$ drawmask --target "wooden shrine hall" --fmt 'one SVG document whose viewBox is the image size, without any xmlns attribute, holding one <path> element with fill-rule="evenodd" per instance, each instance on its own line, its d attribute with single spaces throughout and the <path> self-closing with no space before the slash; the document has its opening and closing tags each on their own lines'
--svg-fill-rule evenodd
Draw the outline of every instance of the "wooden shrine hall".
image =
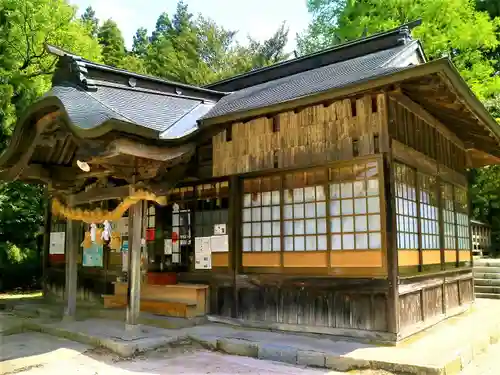
<svg viewBox="0 0 500 375">
<path fill-rule="evenodd" d="M 48 50 L 58 58 L 52 89 L 31 106 L 18 123 L 8 148 L 0 157 L 0 179 L 45 184 L 51 204 L 47 208 L 43 255 L 45 297 L 65 297 L 66 316 L 74 317 L 78 299 L 109 308 L 127 308 L 126 325 L 136 326 L 140 311 L 187 318 L 208 315 L 225 323 L 302 332 L 312 332 L 391 342 L 399 341 L 444 319 L 467 310 L 474 301 L 467 169 L 500 162 L 500 128 L 447 58 L 428 62 L 420 42 L 410 37 L 416 22 L 198 88 L 97 64 L 48 45 Z"/>
</svg>

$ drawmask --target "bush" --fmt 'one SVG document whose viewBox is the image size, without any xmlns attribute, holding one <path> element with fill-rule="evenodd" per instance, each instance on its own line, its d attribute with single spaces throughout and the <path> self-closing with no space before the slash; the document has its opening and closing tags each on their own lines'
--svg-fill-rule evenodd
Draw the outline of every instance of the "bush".
<svg viewBox="0 0 500 375">
<path fill-rule="evenodd" d="M 40 281 L 42 275 L 41 262 L 39 254 L 36 250 L 30 249 L 21 249 L 10 242 L 0 243 L 0 291 L 10 291 L 18 289 L 25 290 L 29 290 L 40 289 L 41 285 Z"/>
</svg>

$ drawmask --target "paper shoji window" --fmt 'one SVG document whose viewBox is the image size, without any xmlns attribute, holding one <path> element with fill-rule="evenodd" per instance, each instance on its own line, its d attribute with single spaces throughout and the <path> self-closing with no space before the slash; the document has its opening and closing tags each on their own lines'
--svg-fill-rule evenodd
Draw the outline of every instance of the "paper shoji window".
<svg viewBox="0 0 500 375">
<path fill-rule="evenodd" d="M 178 239 L 180 245 L 187 245 L 191 244 L 191 221 L 190 208 L 187 203 L 181 202 L 172 204 L 172 232 L 177 233 Z"/>
<path fill-rule="evenodd" d="M 327 242 L 327 225 L 326 170 L 313 171 L 292 173 L 285 176 L 283 198 L 284 202 L 283 209 L 284 251 L 325 251 L 328 249 Z"/>
<path fill-rule="evenodd" d="M 395 170 L 396 194 L 396 215 L 397 237 L 397 249 L 418 249 L 418 227 L 417 222 L 418 218 L 417 205 L 416 182 L 416 172 L 406 165 L 395 163 Z"/>
<path fill-rule="evenodd" d="M 445 249 L 450 250 L 456 250 L 456 229 L 455 210 L 453 196 L 453 185 L 443 182 L 441 186 L 442 202 L 442 207 L 444 227 L 444 245 Z"/>
<path fill-rule="evenodd" d="M 281 251 L 281 214 L 280 210 L 281 194 L 280 190 L 281 184 L 280 176 L 244 180 L 243 212 L 242 219 L 243 251 L 247 252 L 276 251 Z"/>
<path fill-rule="evenodd" d="M 155 215 L 156 211 L 155 206 L 154 204 L 150 204 L 148 205 L 147 218 L 147 227 L 150 228 L 155 228 Z"/>
<path fill-rule="evenodd" d="M 381 237 L 381 227 L 379 173 L 376 161 L 342 168 L 330 169 L 330 216 L 331 250 L 378 249 L 382 248 Z"/>
<path fill-rule="evenodd" d="M 467 193 L 465 189 L 457 187 L 455 187 L 456 217 L 457 225 L 458 247 L 459 250 L 470 250 L 470 238 L 469 223 L 468 208 Z"/>
<path fill-rule="evenodd" d="M 420 209 L 421 239 L 421 249 L 440 249 L 439 236 L 439 228 L 437 186 L 436 178 L 428 175 L 419 173 L 418 176 L 419 189 Z"/>
</svg>

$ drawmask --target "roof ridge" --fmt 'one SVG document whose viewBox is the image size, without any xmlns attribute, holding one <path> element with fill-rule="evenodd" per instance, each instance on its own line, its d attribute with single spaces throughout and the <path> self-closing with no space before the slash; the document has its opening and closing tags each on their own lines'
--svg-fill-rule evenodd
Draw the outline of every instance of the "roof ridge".
<svg viewBox="0 0 500 375">
<path fill-rule="evenodd" d="M 214 90 L 207 88 L 183 83 L 169 80 L 149 75 L 141 74 L 99 63 L 94 62 L 58 47 L 50 44 L 46 44 L 46 48 L 49 53 L 61 57 L 59 58 L 65 57 L 69 58 L 78 63 L 81 68 L 85 69 L 88 67 L 100 70 L 128 76 L 132 78 L 137 78 L 157 83 L 179 87 L 196 91 L 203 93 L 219 95 L 224 95 L 228 94 L 225 92 Z"/>
<path fill-rule="evenodd" d="M 420 25 L 422 21 L 420 19 L 399 26 L 393 29 L 350 41 L 327 48 L 320 51 L 302 56 L 297 58 L 284 61 L 265 67 L 257 69 L 215 82 L 204 86 L 206 88 L 230 86 L 223 91 L 235 91 L 242 88 L 261 83 L 265 79 L 254 78 L 259 81 L 241 85 L 243 87 L 233 87 L 239 85 L 233 82 L 241 81 L 267 73 L 272 76 L 269 80 L 273 80 L 288 75 L 343 61 L 348 60 L 382 50 L 392 48 L 398 45 L 405 44 L 413 40 L 411 37 L 411 30 L 415 27 Z M 376 42 L 381 42 L 385 39 L 386 42 L 377 47 L 373 45 L 372 49 L 366 52 L 358 53 L 353 52 L 353 47 Z M 300 68 L 293 69 L 293 65 L 300 64 L 305 64 Z M 279 75 L 278 71 L 288 69 L 294 72 L 284 72 Z M 343 57 L 339 53 L 348 51 L 351 48 L 351 53 L 344 53 Z M 314 67 L 310 66 L 305 66 L 309 60 L 309 65 L 315 65 Z M 276 72 L 273 77 L 272 71 Z"/>
</svg>

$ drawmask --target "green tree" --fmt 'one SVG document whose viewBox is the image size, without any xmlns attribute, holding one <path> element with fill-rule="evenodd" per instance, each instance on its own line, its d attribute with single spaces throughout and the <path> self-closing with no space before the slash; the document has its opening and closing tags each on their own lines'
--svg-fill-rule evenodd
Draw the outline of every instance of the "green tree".
<svg viewBox="0 0 500 375">
<path fill-rule="evenodd" d="M 103 60 L 105 64 L 117 67 L 120 65 L 126 54 L 125 43 L 121 31 L 114 20 L 107 19 L 99 29 L 97 36 L 100 44 L 102 47 L 102 52 Z"/>
<path fill-rule="evenodd" d="M 287 58 L 284 49 L 288 39 L 288 30 L 285 24 L 281 25 L 272 37 L 261 43 L 249 38 L 248 46 L 238 45 L 235 40 L 236 31 L 228 30 L 218 25 L 213 21 L 200 15 L 195 17 L 189 11 L 188 6 L 181 1 L 177 6 L 175 14 L 170 18 L 165 12 L 159 16 L 155 29 L 152 33 L 145 58 L 146 70 L 151 74 L 176 81 L 193 84 L 204 84 L 275 63 Z M 136 34 L 137 46 L 134 50 L 143 51 L 146 38 L 142 30 Z"/>
<path fill-rule="evenodd" d="M 6 146 L 17 118 L 34 100 L 50 88 L 51 78 L 57 58 L 47 53 L 45 44 L 50 43 L 75 52 L 91 60 L 100 61 L 100 48 L 97 41 L 90 37 L 87 25 L 75 18 L 76 9 L 63 0 L 0 0 L 0 152 Z M 35 238 L 42 221 L 44 203 L 42 199 L 41 187 L 26 185 L 19 182 L 6 183 L 0 181 L 0 267 L 4 268 L 0 273 L 7 278 L 6 272 L 13 269 L 11 266 L 5 268 L 6 263 L 10 265 L 29 259 L 34 260 L 28 253 L 35 251 Z M 36 260 L 31 264 L 35 270 L 39 268 Z"/>
<path fill-rule="evenodd" d="M 145 57 L 147 54 L 149 46 L 150 41 L 148 35 L 147 29 L 140 27 L 136 32 L 136 33 L 133 38 L 133 43 L 132 52 L 137 56 L 141 57 Z"/>
<path fill-rule="evenodd" d="M 298 45 L 301 53 L 307 53 L 345 41 L 355 39 L 365 34 L 369 34 L 393 28 L 403 23 L 422 18 L 423 24 L 414 30 L 413 35 L 422 41 L 427 54 L 431 59 L 449 56 L 473 90 L 481 98 L 486 98 L 500 90 L 500 78 L 496 76 L 494 63 L 485 54 L 497 48 L 499 44 L 497 34 L 500 23 L 500 18 L 491 19 L 487 13 L 478 11 L 475 7 L 475 2 L 471 0 L 367 0 L 363 1 L 347 0 L 308 0 L 308 9 L 313 14 L 313 19 L 306 32 L 298 37 Z"/>
<path fill-rule="evenodd" d="M 82 15 L 81 18 L 84 24 L 88 25 L 88 26 L 90 30 L 90 34 L 94 39 L 95 37 L 96 39 L 99 28 L 99 21 L 97 17 L 96 16 L 94 9 L 90 6 L 88 6 Z"/>
</svg>

